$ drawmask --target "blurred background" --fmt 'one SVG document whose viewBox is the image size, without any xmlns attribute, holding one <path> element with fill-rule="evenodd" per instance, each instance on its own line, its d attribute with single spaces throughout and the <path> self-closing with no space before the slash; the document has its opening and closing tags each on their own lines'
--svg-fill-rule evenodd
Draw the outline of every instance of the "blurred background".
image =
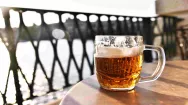
<svg viewBox="0 0 188 105">
<path fill-rule="evenodd" d="M 188 0 L 175 0 L 172 2 L 169 0 L 121 0 L 97 0 L 93 1 L 83 0 L 26 0 L 1 0 L 0 3 L 0 105 L 6 104 L 33 105 L 47 104 L 61 98 L 71 86 L 95 73 L 93 67 L 94 39 L 95 35 L 142 35 L 144 38 L 144 43 L 146 44 L 162 46 L 165 50 L 167 60 L 174 60 L 187 59 L 188 55 L 187 50 L 187 15 L 188 8 L 187 6 Z M 154 52 L 146 51 L 145 54 L 145 62 L 154 62 L 157 58 Z"/>
</svg>

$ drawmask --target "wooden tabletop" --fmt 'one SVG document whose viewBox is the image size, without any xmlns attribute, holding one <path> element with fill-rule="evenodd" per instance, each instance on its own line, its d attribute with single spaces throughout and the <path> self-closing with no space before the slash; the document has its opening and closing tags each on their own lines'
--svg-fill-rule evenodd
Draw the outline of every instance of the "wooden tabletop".
<svg viewBox="0 0 188 105">
<path fill-rule="evenodd" d="M 98 83 L 95 75 L 92 76 L 80 82 L 73 87 L 62 100 L 61 104 L 59 105 L 188 105 L 188 61 L 170 61 L 166 63 L 165 68 L 161 76 L 157 80 L 153 82 L 143 83 L 137 84 L 137 85 L 134 90 L 129 91 L 119 92 L 108 91 L 101 88 L 100 87 Z M 150 63 L 148 64 L 144 64 L 143 69 L 144 75 L 148 74 L 150 70 L 151 72 L 155 68 L 156 64 L 154 63 Z"/>
</svg>

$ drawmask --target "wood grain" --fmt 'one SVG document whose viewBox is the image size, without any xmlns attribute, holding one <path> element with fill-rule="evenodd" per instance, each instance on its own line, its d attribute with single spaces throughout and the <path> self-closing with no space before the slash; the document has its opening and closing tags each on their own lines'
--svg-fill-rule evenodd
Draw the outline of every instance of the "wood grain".
<svg viewBox="0 0 188 105">
<path fill-rule="evenodd" d="M 159 79 L 153 82 L 144 83 L 138 84 L 137 85 L 134 90 L 130 91 L 126 91 L 118 92 L 108 91 L 101 88 L 100 87 L 98 83 L 95 75 L 92 76 L 80 82 L 73 87 L 62 100 L 60 104 L 61 105 L 188 105 L 188 61 L 170 61 L 166 63 L 166 65 L 164 71 Z M 150 64 L 144 64 L 143 71 L 146 75 L 152 71 L 155 67 L 156 65 L 157 64 L 154 63 Z"/>
</svg>

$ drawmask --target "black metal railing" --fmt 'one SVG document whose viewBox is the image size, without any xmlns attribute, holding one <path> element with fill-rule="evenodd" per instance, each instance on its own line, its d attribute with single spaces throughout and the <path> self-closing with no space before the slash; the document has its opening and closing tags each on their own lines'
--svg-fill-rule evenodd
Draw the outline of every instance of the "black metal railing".
<svg viewBox="0 0 188 105">
<path fill-rule="evenodd" d="M 178 19 L 175 17 L 160 16 L 158 17 L 139 17 L 119 15 L 106 14 L 86 13 L 78 12 L 62 11 L 46 10 L 23 8 L 9 8 L 1 7 L 5 24 L 5 28 L 0 30 L 0 37 L 2 41 L 6 47 L 9 53 L 10 57 L 10 66 L 8 71 L 7 69 L 8 75 L 6 81 L 6 85 L 4 91 L 0 91 L 0 95 L 2 98 L 4 104 L 8 104 L 7 97 L 7 90 L 11 71 L 13 75 L 16 97 L 15 101 L 18 105 L 22 105 L 24 100 L 32 99 L 39 96 L 34 94 L 35 90 L 34 88 L 36 79 L 36 74 L 38 70 L 38 66 L 40 66 L 41 70 L 47 81 L 48 87 L 47 93 L 55 91 L 53 84 L 54 82 L 54 72 L 56 71 L 55 66 L 59 65 L 61 71 L 60 72 L 63 76 L 63 78 L 58 78 L 63 80 L 65 85 L 61 88 L 67 87 L 71 85 L 69 76 L 70 76 L 71 67 L 74 63 L 78 76 L 80 82 L 83 78 L 83 70 L 84 62 L 87 62 L 91 75 L 94 74 L 93 66 L 94 62 L 90 58 L 87 51 L 86 46 L 87 40 L 91 40 L 94 42 L 95 35 L 101 35 L 105 34 L 114 35 L 142 35 L 144 38 L 145 44 L 153 44 L 154 39 L 156 36 L 160 36 L 162 41 L 161 46 L 164 47 L 166 54 L 168 59 L 172 57 L 176 54 L 176 24 Z M 32 73 L 32 77 L 31 81 L 28 80 L 19 63 L 16 56 L 17 44 L 23 41 L 30 42 L 34 50 L 35 56 L 35 60 L 33 69 Z M 64 39 L 66 40 L 69 47 L 69 54 L 67 62 L 67 67 L 64 67 L 58 55 L 58 42 L 62 39 L 57 39 L 53 37 L 52 32 L 55 28 L 62 30 L 65 34 L 66 37 Z M 39 48 L 41 40 L 46 40 L 50 42 L 53 51 L 53 55 L 52 67 L 48 71 L 50 71 L 50 75 L 47 74 L 47 70 L 40 59 Z M 40 14 L 41 24 L 40 26 L 36 26 L 27 27 L 24 22 L 23 15 L 25 11 L 33 11 Z M 83 52 L 80 59 L 81 63 L 79 64 L 77 60 L 73 51 L 73 41 L 76 39 L 80 39 L 82 44 Z M 18 28 L 12 28 L 10 24 L 10 17 L 9 10 L 15 10 L 19 15 L 20 23 Z M 44 20 L 44 14 L 49 12 L 54 13 L 58 15 L 59 21 L 57 24 L 49 25 Z M 29 94 L 25 99 L 23 96 L 23 92 L 21 88 L 23 84 L 20 83 L 20 78 L 22 78 L 26 84 L 25 86 L 28 87 Z M 62 21 L 62 14 L 66 13 L 72 14 L 74 18 L 69 20 L 70 23 Z M 151 52 L 145 52 L 145 61 L 152 62 L 152 56 Z M 80 21 L 76 16 L 80 14 L 86 15 L 87 21 Z M 96 22 L 91 22 L 89 18 L 92 14 L 99 18 Z M 100 16 L 106 16 L 108 21 L 101 21 Z M 111 20 L 110 17 L 113 16 L 117 19 L 115 20 Z M 157 32 L 153 31 L 157 29 Z M 119 19 L 121 16 L 122 20 Z M 15 33 L 18 32 L 18 34 Z"/>
</svg>

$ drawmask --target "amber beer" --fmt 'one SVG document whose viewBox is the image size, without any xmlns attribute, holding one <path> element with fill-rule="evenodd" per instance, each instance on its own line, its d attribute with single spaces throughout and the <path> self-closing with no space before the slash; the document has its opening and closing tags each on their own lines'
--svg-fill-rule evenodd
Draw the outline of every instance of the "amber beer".
<svg viewBox="0 0 188 105">
<path fill-rule="evenodd" d="M 97 73 L 97 77 L 99 82 L 102 87 L 106 89 L 121 88 L 134 88 L 135 85 L 138 81 L 140 77 L 140 73 L 142 68 L 143 57 L 142 54 L 139 54 L 139 55 L 128 57 L 127 56 L 123 57 L 122 56 L 118 57 L 99 57 L 95 56 L 95 65 Z"/>
<path fill-rule="evenodd" d="M 132 90 L 135 86 L 138 83 L 151 82 L 156 80 L 161 74 L 163 72 L 166 60 L 165 59 L 165 54 L 163 48 L 159 46 L 149 45 L 144 45 L 143 42 L 143 37 L 138 35 L 134 36 L 128 35 L 112 36 L 114 35 L 96 35 L 95 38 L 95 52 L 94 56 L 95 64 L 95 68 L 98 81 L 101 87 L 108 90 L 119 91 L 123 91 Z M 143 51 L 145 50 L 149 50 L 156 51 L 158 56 L 158 62 L 157 66 L 152 74 L 152 75 L 144 77 L 140 76 L 142 67 L 143 59 Z"/>
</svg>

